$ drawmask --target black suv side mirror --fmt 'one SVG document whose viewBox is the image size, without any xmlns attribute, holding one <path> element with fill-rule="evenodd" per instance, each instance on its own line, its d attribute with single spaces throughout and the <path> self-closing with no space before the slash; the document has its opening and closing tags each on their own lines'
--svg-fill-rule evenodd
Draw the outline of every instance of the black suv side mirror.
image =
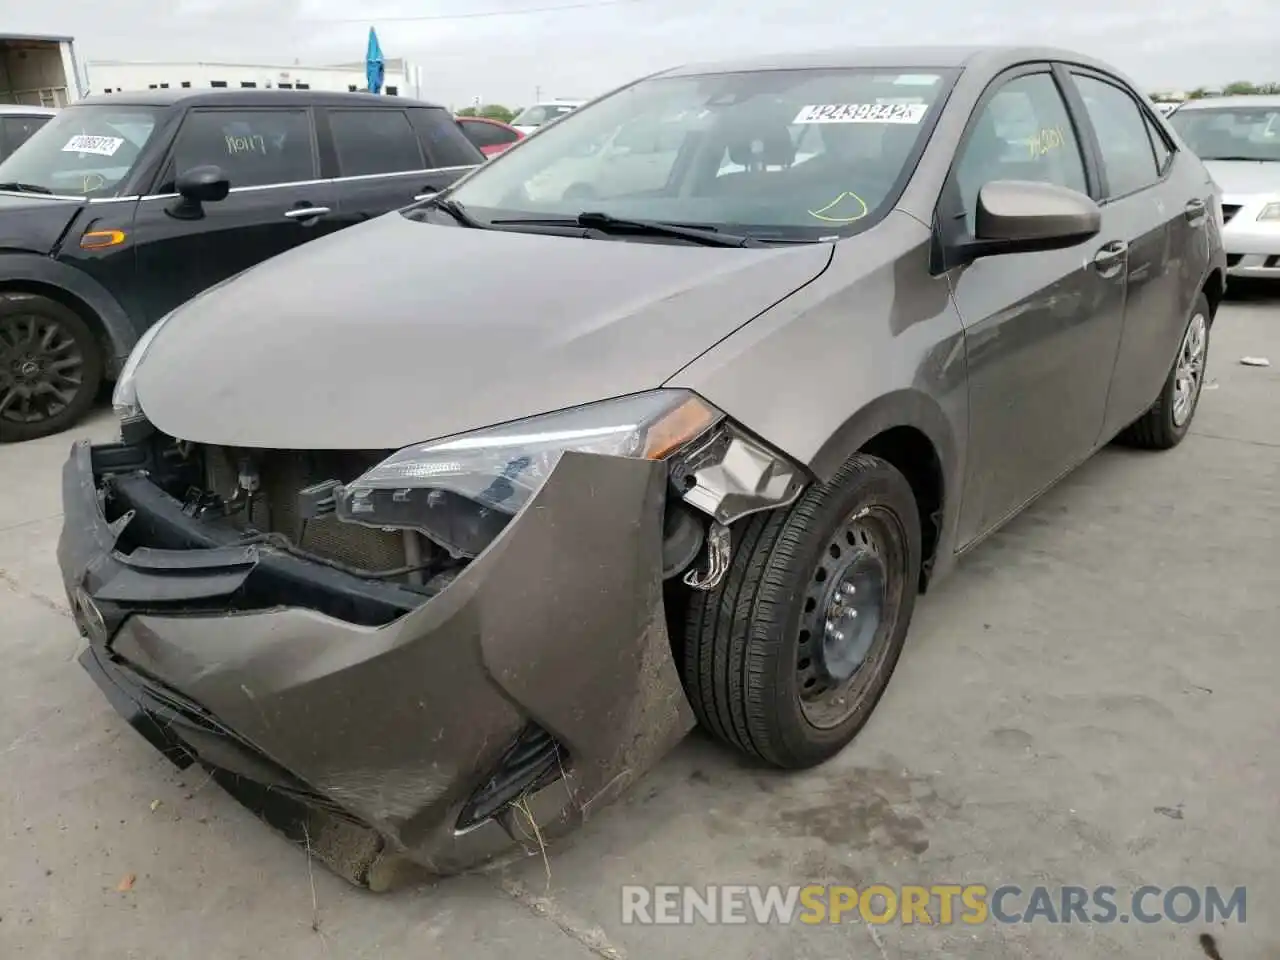
<svg viewBox="0 0 1280 960">
<path fill-rule="evenodd" d="M 979 192 L 974 225 L 975 238 L 961 243 L 959 252 L 965 261 L 994 255 L 1062 249 L 1076 245 L 1098 234 L 1101 227 L 1101 210 L 1092 199 L 1077 191 L 1054 184 L 1028 181 L 998 180 L 986 183 Z"/>
<path fill-rule="evenodd" d="M 229 179 L 221 167 L 214 165 L 203 165 L 188 169 L 177 176 L 174 186 L 181 198 L 168 209 L 170 214 L 181 219 L 197 219 L 203 216 L 202 203 L 222 201 L 228 195 L 230 187 Z"/>
</svg>

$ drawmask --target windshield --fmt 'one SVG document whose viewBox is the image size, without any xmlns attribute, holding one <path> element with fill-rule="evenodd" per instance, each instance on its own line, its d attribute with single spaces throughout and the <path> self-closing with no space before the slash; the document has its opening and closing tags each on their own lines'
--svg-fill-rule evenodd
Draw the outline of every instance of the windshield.
<svg viewBox="0 0 1280 960">
<path fill-rule="evenodd" d="M 713 227 L 721 231 L 781 239 L 812 239 L 866 228 L 896 199 L 952 77 L 945 73 L 898 70 L 827 69 L 772 71 L 657 78 L 639 82 L 571 115 L 476 172 L 449 195 L 480 221 L 521 217 L 573 217 L 586 210 L 618 217 Z"/>
<path fill-rule="evenodd" d="M 527 107 L 512 121 L 512 125 L 539 126 L 550 122 L 573 111 L 576 107 L 566 104 L 543 104 Z"/>
<path fill-rule="evenodd" d="M 1230 107 L 1180 110 L 1169 116 L 1169 122 L 1196 155 L 1204 160 L 1233 159 L 1280 162 L 1280 106 L 1272 107 Z"/>
<path fill-rule="evenodd" d="M 129 173 L 156 126 L 158 107 L 86 105 L 65 107 L 0 165 L 0 183 L 19 183 L 40 188 L 54 194 L 74 196 L 111 196 Z"/>
</svg>

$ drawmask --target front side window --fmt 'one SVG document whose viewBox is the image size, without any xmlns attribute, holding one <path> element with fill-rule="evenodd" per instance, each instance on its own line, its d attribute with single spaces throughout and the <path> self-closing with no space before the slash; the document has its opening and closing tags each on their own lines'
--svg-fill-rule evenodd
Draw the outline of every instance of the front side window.
<svg viewBox="0 0 1280 960">
<path fill-rule="evenodd" d="M 617 217 L 713 226 L 728 232 L 810 240 L 865 229 L 890 207 L 902 187 L 953 77 L 948 73 L 900 69 L 803 69 L 660 77 L 644 80 L 563 118 L 514 151 L 504 152 L 450 193 L 478 218 L 569 217 L 597 210 Z"/>
<path fill-rule="evenodd" d="M 979 191 L 985 183 L 996 180 L 1021 180 L 1054 184 L 1085 193 L 1087 186 L 1084 161 L 1064 100 L 1052 75 L 1046 72 L 1021 76 L 1007 81 L 991 96 L 975 118 L 960 152 L 955 171 L 968 229 L 972 235 Z"/>
<path fill-rule="evenodd" d="M 341 176 L 358 176 L 421 170 L 426 167 L 417 137 L 405 113 L 399 110 L 375 109 L 329 110 L 329 120 Z"/>
<path fill-rule="evenodd" d="M 196 166 L 217 165 L 226 172 L 232 188 L 304 181 L 315 178 L 310 117 L 305 110 L 257 109 L 210 109 L 194 110 L 186 117 L 174 144 L 174 173 L 179 174 Z"/>
<path fill-rule="evenodd" d="M 157 108 L 95 105 L 73 105 L 64 109 L 32 134 L 20 148 L 0 164 L 0 182 L 25 184 L 42 192 L 65 195 L 100 197 L 113 196 L 133 168 L 139 156 L 151 138 L 161 111 Z"/>
<path fill-rule="evenodd" d="M 1170 124 L 1193 152 L 1203 160 L 1233 160 L 1280 163 L 1280 106 L 1266 107 L 1225 106 L 1208 108 L 1186 107 L 1175 112 L 1169 119 Z"/>
<path fill-rule="evenodd" d="M 1096 131 L 1107 180 L 1108 197 L 1122 197 L 1154 184 L 1160 177 L 1155 154 L 1142 111 L 1132 96 L 1118 86 L 1090 76 L 1076 75 L 1074 79 L 1084 101 L 1090 120 Z"/>
</svg>

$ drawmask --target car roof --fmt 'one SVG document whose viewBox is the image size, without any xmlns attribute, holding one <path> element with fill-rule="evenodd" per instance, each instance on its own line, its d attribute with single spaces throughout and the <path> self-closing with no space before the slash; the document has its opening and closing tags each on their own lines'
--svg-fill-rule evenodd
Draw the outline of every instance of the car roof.
<svg viewBox="0 0 1280 960">
<path fill-rule="evenodd" d="M 672 76 L 724 72 L 745 72 L 790 69 L 891 68 L 930 69 L 955 69 L 986 68 L 994 71 L 1024 61 L 1055 60 L 1076 63 L 1116 72 L 1106 64 L 1079 52 L 1062 48 L 1001 45 L 976 45 L 887 46 L 856 46 L 688 64 L 658 74 Z"/>
<path fill-rule="evenodd" d="M 1280 95 L 1266 94 L 1262 95 L 1247 95 L 1200 98 L 1186 101 L 1178 108 L 1179 112 L 1229 107 L 1254 108 L 1280 108 Z"/>
<path fill-rule="evenodd" d="M 52 116 L 57 113 L 57 109 L 48 107 L 17 104 L 0 104 L 0 115 L 21 115 Z"/>
<path fill-rule="evenodd" d="M 401 108 L 405 106 L 424 106 L 443 109 L 439 104 L 405 97 L 375 94 L 367 92 L 334 92 L 314 90 L 246 89 L 207 89 L 171 88 L 141 91 L 118 92 L 94 95 L 80 100 L 77 104 L 100 105 L 162 106 L 208 106 L 317 105 Z"/>
</svg>

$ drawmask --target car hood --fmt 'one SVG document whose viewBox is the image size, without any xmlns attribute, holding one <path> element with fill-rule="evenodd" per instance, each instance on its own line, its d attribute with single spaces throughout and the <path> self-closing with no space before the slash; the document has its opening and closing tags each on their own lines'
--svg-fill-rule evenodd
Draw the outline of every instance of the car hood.
<svg viewBox="0 0 1280 960">
<path fill-rule="evenodd" d="M 1280 194 L 1280 162 L 1226 161 L 1205 161 L 1205 166 L 1213 179 L 1226 197 L 1245 196 L 1264 194 Z"/>
<path fill-rule="evenodd" d="M 68 226 L 84 205 L 80 200 L 21 193 L 0 192 L 0 250 L 19 250 L 45 254 L 51 251 L 65 232 Z"/>
<path fill-rule="evenodd" d="M 258 266 L 178 308 L 155 337 L 135 376 L 138 403 L 155 427 L 183 440 L 230 446 L 305 449 L 389 449 L 657 386 L 724 337 L 824 271 L 833 250 L 828 243 L 743 249 L 548 236 L 425 224 L 394 213 L 317 240 Z"/>
</svg>

